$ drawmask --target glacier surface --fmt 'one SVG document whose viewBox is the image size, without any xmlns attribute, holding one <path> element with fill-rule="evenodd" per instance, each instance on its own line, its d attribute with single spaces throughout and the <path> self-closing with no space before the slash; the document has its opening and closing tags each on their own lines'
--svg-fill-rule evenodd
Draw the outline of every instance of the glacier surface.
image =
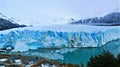
<svg viewBox="0 0 120 67">
<path fill-rule="evenodd" d="M 98 47 L 104 45 L 108 42 L 113 40 L 120 39 L 120 26 L 96 26 L 80 25 L 54 25 L 50 26 L 47 26 L 33 27 L 17 28 L 8 30 L 0 31 L 0 49 L 6 48 L 11 48 L 15 49 L 12 51 L 27 51 L 28 49 L 45 48 L 56 48 L 73 47 Z"/>
</svg>

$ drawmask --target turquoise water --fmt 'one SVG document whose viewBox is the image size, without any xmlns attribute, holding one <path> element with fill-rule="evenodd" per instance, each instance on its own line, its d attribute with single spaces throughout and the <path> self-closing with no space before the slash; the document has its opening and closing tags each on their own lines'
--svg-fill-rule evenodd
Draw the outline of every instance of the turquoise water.
<svg viewBox="0 0 120 67">
<path fill-rule="evenodd" d="M 104 46 L 96 48 L 80 48 L 75 51 L 71 52 L 70 52 L 63 54 L 64 56 L 64 60 L 57 60 L 64 63 L 69 63 L 78 64 L 83 63 L 84 64 L 88 64 L 86 63 L 90 60 L 89 59 L 92 55 L 96 55 L 100 54 L 103 50 L 104 49 L 109 51 L 115 55 L 115 56 L 119 55 L 117 54 L 120 53 L 120 40 L 116 40 L 108 43 Z"/>
<path fill-rule="evenodd" d="M 60 49 L 56 48 L 58 49 L 50 48 L 47 49 L 43 48 L 35 49 L 23 52 L 19 52 L 19 54 L 26 55 L 31 56 L 29 55 L 33 56 L 37 56 L 44 57 L 50 59 L 56 60 L 62 63 L 66 63 L 79 64 L 83 63 L 84 65 L 87 64 L 88 60 L 89 62 L 89 59 L 91 56 L 100 54 L 103 50 L 104 49 L 109 51 L 115 55 L 115 56 L 119 55 L 117 54 L 120 53 L 120 39 L 112 41 L 101 47 L 93 48 L 62 48 Z M 17 52 L 12 52 L 11 55 L 12 53 L 17 54 Z"/>
</svg>

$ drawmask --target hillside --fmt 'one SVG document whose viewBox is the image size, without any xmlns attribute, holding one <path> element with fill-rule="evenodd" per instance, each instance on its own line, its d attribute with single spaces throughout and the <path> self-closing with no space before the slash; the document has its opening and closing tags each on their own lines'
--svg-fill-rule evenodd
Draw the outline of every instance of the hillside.
<svg viewBox="0 0 120 67">
<path fill-rule="evenodd" d="M 25 27 L 25 25 L 20 25 L 16 23 L 12 23 L 11 21 L 1 18 L 0 19 L 0 30 L 4 30 L 8 29 L 21 27 Z"/>
<path fill-rule="evenodd" d="M 82 20 L 76 21 L 71 22 L 70 24 L 85 24 L 99 26 L 120 26 L 120 12 L 113 12 L 115 13 L 111 13 L 106 15 L 102 17 L 98 17 L 90 18 Z"/>
</svg>

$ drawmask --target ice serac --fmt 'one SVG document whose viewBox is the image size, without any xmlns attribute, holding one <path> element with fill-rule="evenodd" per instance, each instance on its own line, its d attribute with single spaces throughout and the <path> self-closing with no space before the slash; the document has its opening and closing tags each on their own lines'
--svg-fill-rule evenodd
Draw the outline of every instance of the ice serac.
<svg viewBox="0 0 120 67">
<path fill-rule="evenodd" d="M 9 30 L 1 31 L 0 32 L 0 48 L 3 49 L 1 48 L 6 48 L 10 47 L 14 48 L 14 51 L 25 51 L 29 49 L 35 49 L 39 47 L 40 48 L 55 48 L 72 47 L 98 47 L 104 45 L 108 42 L 113 40 L 120 39 L 120 26 L 95 26 L 79 25 L 58 25 L 54 26 L 46 26 L 36 27 L 32 27 L 18 28 Z"/>
</svg>

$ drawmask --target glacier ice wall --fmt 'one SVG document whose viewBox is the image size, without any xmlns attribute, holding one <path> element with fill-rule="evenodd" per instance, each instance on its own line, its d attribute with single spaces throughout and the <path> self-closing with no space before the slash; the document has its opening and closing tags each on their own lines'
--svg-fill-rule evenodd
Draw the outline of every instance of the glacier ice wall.
<svg viewBox="0 0 120 67">
<path fill-rule="evenodd" d="M 69 25 L 62 25 L 64 26 L 60 25 L 62 26 L 50 26 L 38 27 L 34 27 L 18 28 L 9 30 L 1 31 L 0 32 L 0 47 L 1 49 L 4 48 L 8 49 L 7 48 L 9 47 L 14 48 L 15 51 L 25 51 L 29 49 L 35 49 L 39 47 L 40 48 L 55 48 L 72 47 L 98 47 L 104 45 L 108 42 L 113 40 L 120 39 L 120 26 L 110 27 L 91 26 L 83 26 L 85 25 L 81 26 L 79 25 L 74 26 L 73 24 L 73 26 Z"/>
</svg>

